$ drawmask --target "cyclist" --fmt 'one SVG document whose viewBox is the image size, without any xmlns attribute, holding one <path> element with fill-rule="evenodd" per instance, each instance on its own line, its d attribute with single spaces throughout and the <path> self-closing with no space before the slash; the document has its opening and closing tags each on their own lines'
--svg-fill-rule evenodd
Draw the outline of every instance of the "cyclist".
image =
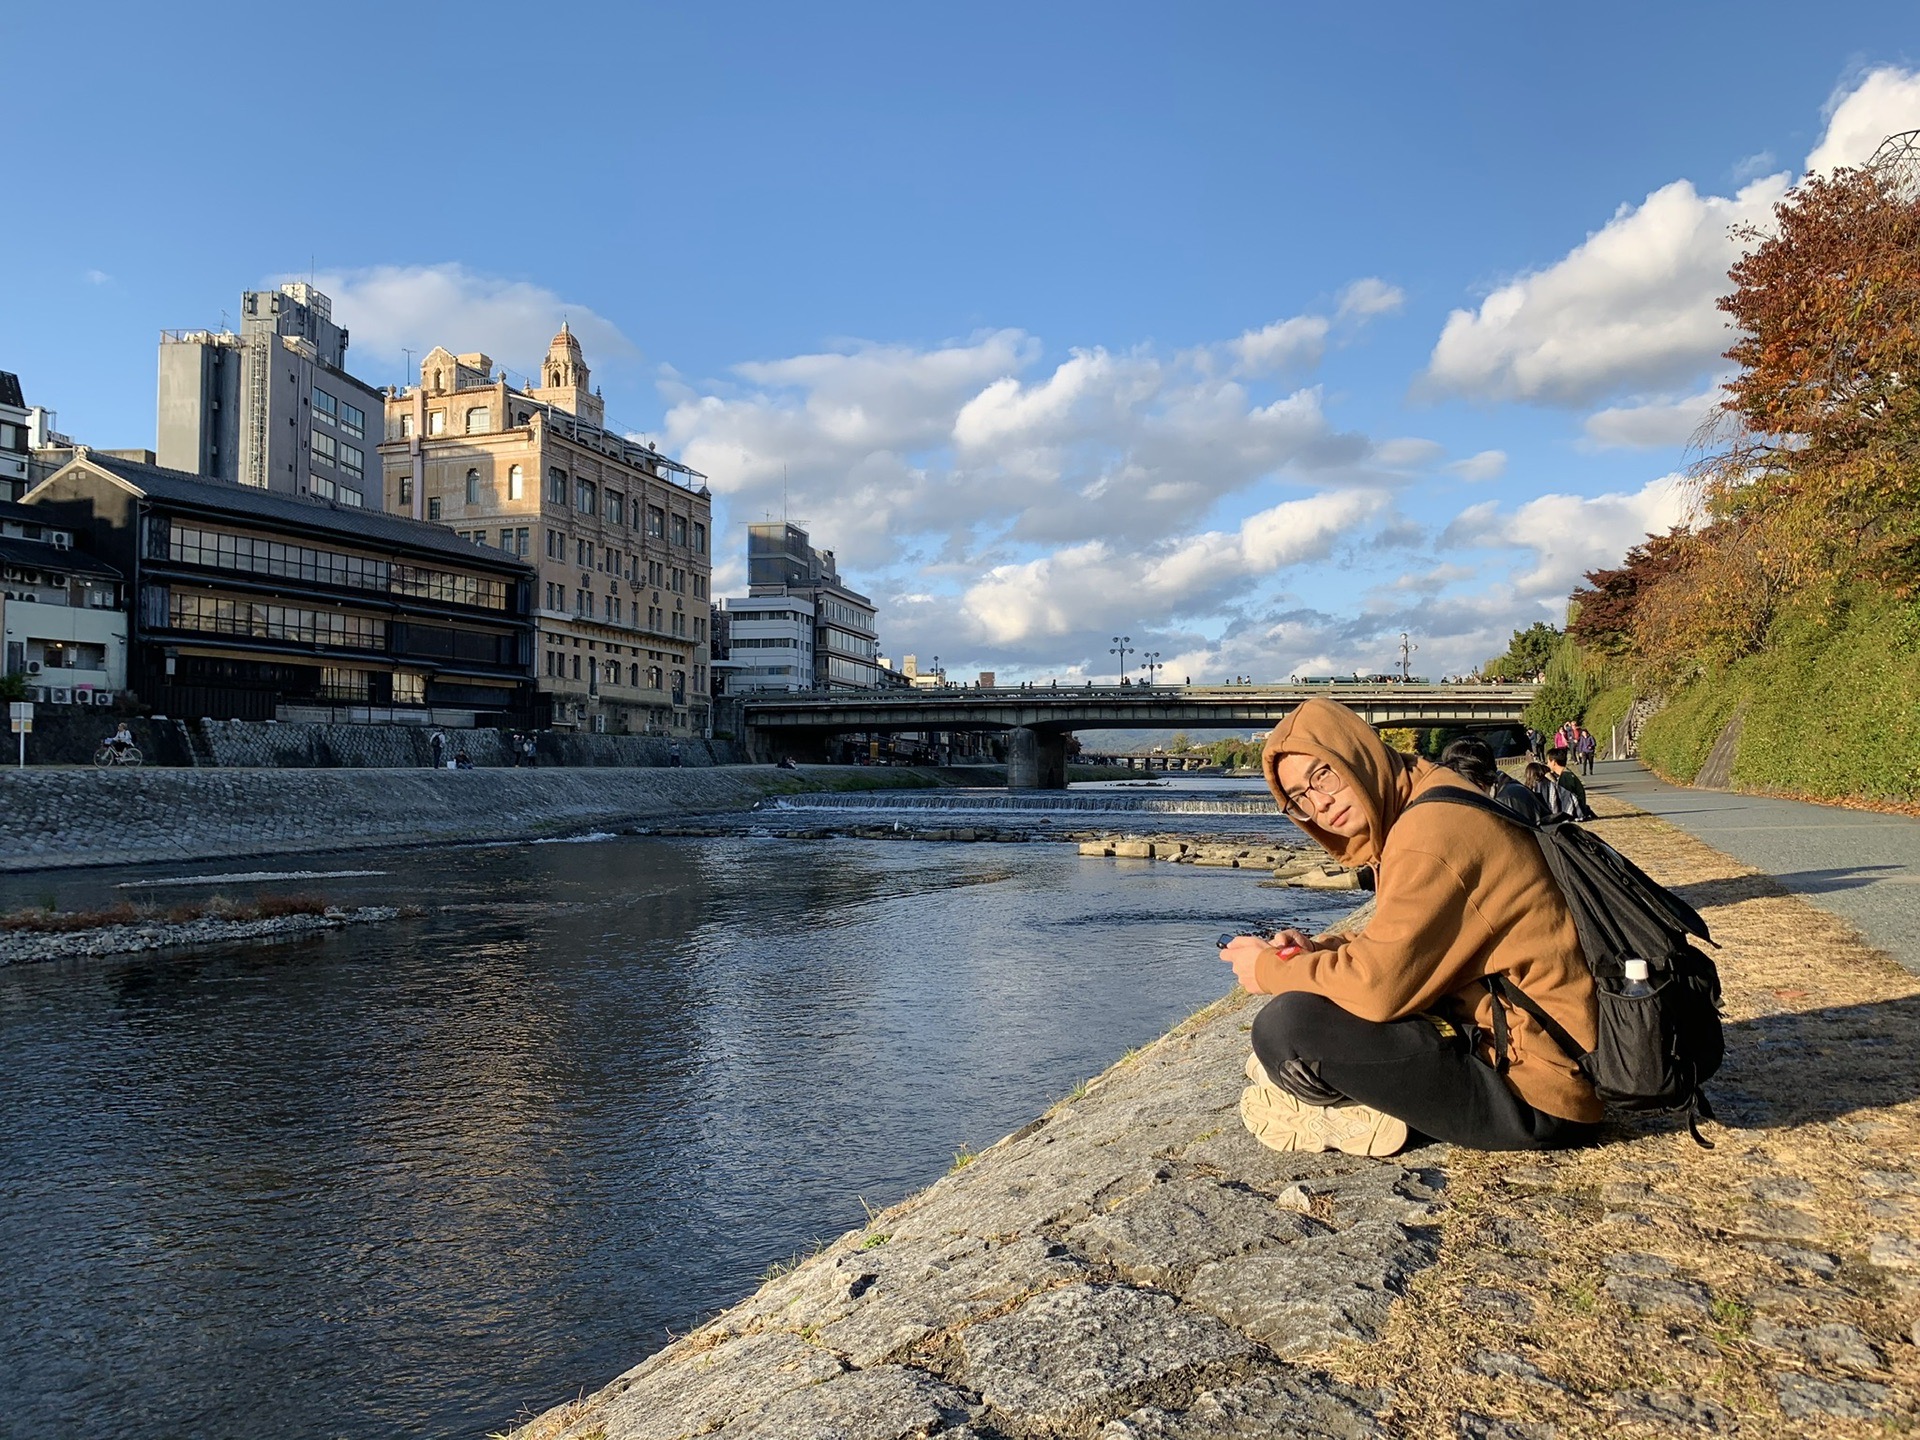
<svg viewBox="0 0 1920 1440">
<path fill-rule="evenodd" d="M 119 723 L 115 732 L 102 743 L 112 748 L 117 758 L 124 759 L 129 749 L 133 747 L 134 739 L 124 718 Z"/>
</svg>

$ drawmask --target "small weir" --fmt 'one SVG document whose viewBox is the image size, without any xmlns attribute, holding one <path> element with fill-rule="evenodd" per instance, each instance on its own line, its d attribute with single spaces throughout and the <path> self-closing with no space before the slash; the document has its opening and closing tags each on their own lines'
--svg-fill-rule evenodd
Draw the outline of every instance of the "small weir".
<svg viewBox="0 0 1920 1440">
<path fill-rule="evenodd" d="M 922 791 L 900 792 L 831 793 L 783 797 L 764 807 L 793 811 L 857 811 L 975 813 L 1151 813 L 1177 815 L 1253 815 L 1277 818 L 1277 806 L 1266 792 L 1235 794 L 1174 793 L 1149 795 L 1103 791 L 1095 793 L 1049 792 L 997 792 L 983 791 L 930 793 Z"/>
</svg>

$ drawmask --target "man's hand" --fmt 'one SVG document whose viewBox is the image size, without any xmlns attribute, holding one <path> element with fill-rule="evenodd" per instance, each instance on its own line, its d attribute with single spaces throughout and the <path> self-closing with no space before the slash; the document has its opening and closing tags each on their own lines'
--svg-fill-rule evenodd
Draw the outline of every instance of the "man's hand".
<svg viewBox="0 0 1920 1440">
<path fill-rule="evenodd" d="M 1272 955 L 1283 961 L 1298 953 L 1301 948 L 1297 932 L 1287 931 L 1275 937 L 1274 944 L 1250 935 L 1239 935 L 1218 951 L 1222 960 L 1230 964 L 1241 986 L 1251 994 L 1263 993 L 1256 977 L 1257 967 L 1263 956 Z"/>
</svg>

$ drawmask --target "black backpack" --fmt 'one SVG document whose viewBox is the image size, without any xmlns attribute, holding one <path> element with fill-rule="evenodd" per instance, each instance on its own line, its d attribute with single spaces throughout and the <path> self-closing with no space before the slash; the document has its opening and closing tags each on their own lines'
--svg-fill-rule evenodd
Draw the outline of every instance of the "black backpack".
<svg viewBox="0 0 1920 1440">
<path fill-rule="evenodd" d="M 1583 1071 L 1602 1100 L 1628 1111 L 1685 1111 L 1695 1141 L 1712 1148 L 1698 1131 L 1698 1120 L 1713 1115 L 1701 1087 L 1717 1072 L 1723 1057 L 1719 975 L 1713 962 L 1690 943 L 1691 937 L 1713 944 L 1700 914 L 1598 837 L 1563 817 L 1535 824 L 1476 792 L 1449 786 L 1426 790 L 1407 807 L 1437 800 L 1487 812 L 1532 832 L 1572 915 L 1583 957 L 1593 975 L 1597 1002 L 1597 1039 L 1593 1050 L 1583 1050 L 1570 1034 L 1505 975 L 1487 977 L 1484 982 L 1493 999 L 1495 1063 L 1506 1068 L 1505 1004 L 1526 1012 Z M 1627 959 L 1647 961 L 1651 992 L 1640 997 L 1624 994 Z"/>
</svg>

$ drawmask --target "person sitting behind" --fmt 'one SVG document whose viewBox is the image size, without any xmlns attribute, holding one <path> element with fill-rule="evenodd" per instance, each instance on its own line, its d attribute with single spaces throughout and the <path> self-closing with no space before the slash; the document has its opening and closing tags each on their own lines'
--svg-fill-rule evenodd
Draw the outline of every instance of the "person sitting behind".
<svg viewBox="0 0 1920 1440">
<path fill-rule="evenodd" d="M 1452 769 L 1519 818 L 1531 824 L 1543 823 L 1552 816 L 1541 800 L 1526 786 L 1499 768 L 1491 747 L 1477 737 L 1468 736 L 1451 742 L 1442 752 L 1438 763 L 1443 767 Z"/>
<path fill-rule="evenodd" d="M 1557 747 L 1548 752 L 1548 770 L 1553 782 L 1566 798 L 1557 807 L 1557 813 L 1567 814 L 1575 820 L 1590 821 L 1596 817 L 1587 799 L 1583 781 L 1568 765 L 1568 750 Z"/>
<path fill-rule="evenodd" d="M 1602 1117 L 1601 1103 L 1582 1071 L 1523 1010 L 1503 1007 L 1498 1020 L 1486 977 L 1503 975 L 1586 1047 L 1596 1040 L 1596 1000 L 1570 912 L 1532 834 L 1496 816 L 1453 803 L 1409 806 L 1415 798 L 1449 787 L 1472 788 L 1457 772 L 1389 749 L 1357 713 L 1318 697 L 1301 705 L 1275 728 L 1262 750 L 1264 776 L 1283 812 L 1342 864 L 1376 869 L 1376 910 L 1360 934 L 1308 936 L 1289 928 L 1269 939 L 1240 935 L 1220 950 L 1247 991 L 1273 996 L 1254 1018 L 1241 1118 L 1261 1143 L 1278 1150 L 1339 1149 L 1351 1154 L 1392 1155 L 1416 1130 L 1435 1139 L 1485 1150 L 1545 1149 L 1588 1142 Z"/>
</svg>

